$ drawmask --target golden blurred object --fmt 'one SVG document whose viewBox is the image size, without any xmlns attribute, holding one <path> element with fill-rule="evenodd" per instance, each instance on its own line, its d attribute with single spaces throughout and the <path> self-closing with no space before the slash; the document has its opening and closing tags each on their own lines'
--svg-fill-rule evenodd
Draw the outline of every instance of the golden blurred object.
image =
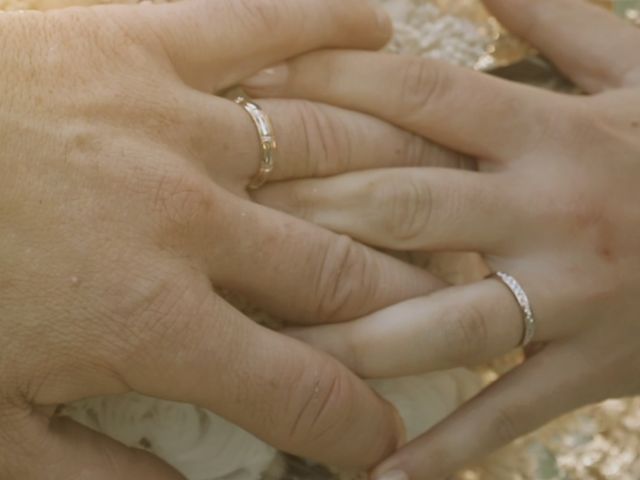
<svg viewBox="0 0 640 480">
<path fill-rule="evenodd" d="M 638 9 L 634 8 L 628 9 L 624 11 L 624 17 L 632 23 L 640 27 L 640 4 Z"/>
<path fill-rule="evenodd" d="M 479 0 L 435 0 L 442 11 L 455 16 L 467 19 L 476 25 L 484 37 L 488 39 L 484 54 L 476 62 L 474 69 L 486 71 L 514 64 L 535 53 L 535 50 L 505 30 L 495 18 L 490 14 Z M 615 0 L 590 0 L 591 2 L 609 10 L 613 10 Z M 625 9 L 623 14 L 636 15 L 630 19 L 636 18 L 640 22 L 640 15 L 637 10 Z"/>
</svg>

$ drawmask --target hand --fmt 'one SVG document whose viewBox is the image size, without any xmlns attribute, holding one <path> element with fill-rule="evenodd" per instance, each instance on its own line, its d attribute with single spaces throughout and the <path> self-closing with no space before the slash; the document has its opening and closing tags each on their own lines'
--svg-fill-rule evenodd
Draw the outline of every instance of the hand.
<svg viewBox="0 0 640 480">
<path fill-rule="evenodd" d="M 205 406 L 282 449 L 341 466 L 369 466 L 394 450 L 402 434 L 393 409 L 335 360 L 303 344 L 254 324 L 214 293 L 212 286 L 239 292 L 257 305 L 292 322 L 339 321 L 356 317 L 441 286 L 432 276 L 325 230 L 252 203 L 244 189 L 258 168 L 260 156 L 256 129 L 246 112 L 232 102 L 213 95 L 268 64 L 320 47 L 379 48 L 390 35 L 389 20 L 362 1 L 322 0 L 201 0 L 162 5 L 118 6 L 0 15 L 0 213 L 0 478 L 27 479 L 178 479 L 178 473 L 143 452 L 128 449 L 66 420 L 49 418 L 56 405 L 91 396 L 117 394 L 129 391 Z M 415 164 L 428 164 L 429 147 L 423 139 L 366 116 L 308 102 L 276 101 L 263 104 L 272 116 L 280 143 L 280 156 L 271 180 L 284 180 L 319 173 L 332 174 L 388 162 L 405 163 L 402 153 L 409 147 Z M 375 131 L 380 141 L 350 155 L 349 142 L 363 143 L 367 131 Z"/>
<path fill-rule="evenodd" d="M 595 7 L 574 0 L 489 0 L 485 2 L 508 27 L 537 46 L 591 96 L 568 96 L 518 85 L 477 73 L 418 58 L 355 52 L 321 52 L 292 60 L 246 82 L 254 95 L 305 98 L 373 114 L 478 160 L 478 171 L 426 168 L 350 173 L 330 179 L 311 179 L 270 186 L 257 194 L 257 200 L 374 245 L 405 250 L 466 250 L 483 252 L 492 269 L 512 274 L 523 285 L 531 301 L 537 321 L 538 352 L 431 431 L 402 448 L 373 472 L 374 477 L 398 480 L 440 478 L 567 411 L 609 397 L 640 393 L 640 96 L 640 32 Z M 362 377 L 387 377 L 485 362 L 516 347 L 523 338 L 522 314 L 510 291 L 499 280 L 489 279 L 446 289 L 344 324 L 291 331 L 294 335 L 335 355 Z"/>
</svg>

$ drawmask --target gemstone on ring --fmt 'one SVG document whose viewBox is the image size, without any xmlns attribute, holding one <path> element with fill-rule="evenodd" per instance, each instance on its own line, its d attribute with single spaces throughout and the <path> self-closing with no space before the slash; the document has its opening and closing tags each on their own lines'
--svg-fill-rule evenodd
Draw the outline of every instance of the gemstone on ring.
<svg viewBox="0 0 640 480">
<path fill-rule="evenodd" d="M 531 343 L 534 338 L 536 323 L 532 308 L 528 297 L 525 291 L 518 281 L 514 277 L 503 272 L 497 272 L 492 275 L 499 279 L 502 283 L 506 285 L 516 300 L 523 314 L 524 327 L 524 331 L 520 346 L 525 347 Z"/>
</svg>

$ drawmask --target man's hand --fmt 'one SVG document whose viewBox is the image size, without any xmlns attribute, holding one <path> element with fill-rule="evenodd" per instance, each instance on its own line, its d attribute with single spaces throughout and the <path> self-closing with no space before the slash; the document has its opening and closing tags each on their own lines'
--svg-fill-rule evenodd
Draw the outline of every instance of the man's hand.
<svg viewBox="0 0 640 480">
<path fill-rule="evenodd" d="M 393 451 L 402 435 L 394 410 L 335 360 L 299 342 L 256 325 L 214 294 L 213 286 L 233 290 L 286 320 L 299 323 L 346 320 L 436 288 L 441 283 L 426 274 L 342 237 L 250 202 L 244 188 L 259 166 L 259 144 L 255 128 L 245 111 L 231 101 L 212 95 L 267 65 L 319 47 L 381 48 L 391 34 L 389 20 L 362 0 L 192 0 L 166 5 L 115 6 L 0 15 L 0 373 L 0 479 L 179 479 L 177 472 L 144 453 L 126 448 L 68 421 L 48 418 L 55 405 L 90 396 L 135 392 L 207 407 L 282 449 L 339 465 L 367 467 Z M 402 162 L 407 148 L 414 153 L 412 161 L 421 165 L 430 151 L 423 140 L 380 121 L 332 107 L 297 101 L 273 101 L 263 104 L 273 118 L 281 148 L 273 181 Z M 372 130 L 380 140 L 368 150 L 350 148 Z"/>
</svg>

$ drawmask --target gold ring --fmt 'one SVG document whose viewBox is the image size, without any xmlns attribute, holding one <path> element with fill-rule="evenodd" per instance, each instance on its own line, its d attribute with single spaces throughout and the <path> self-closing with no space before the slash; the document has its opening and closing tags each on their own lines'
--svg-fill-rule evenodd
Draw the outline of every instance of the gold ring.
<svg viewBox="0 0 640 480">
<path fill-rule="evenodd" d="M 262 109 L 259 105 L 243 97 L 239 97 L 235 99 L 235 103 L 239 105 L 249 114 L 257 129 L 262 153 L 262 157 L 259 169 L 248 185 L 248 189 L 253 190 L 257 189 L 265 184 L 270 174 L 273 170 L 277 154 L 277 145 L 272 124 L 268 115 Z"/>
</svg>

